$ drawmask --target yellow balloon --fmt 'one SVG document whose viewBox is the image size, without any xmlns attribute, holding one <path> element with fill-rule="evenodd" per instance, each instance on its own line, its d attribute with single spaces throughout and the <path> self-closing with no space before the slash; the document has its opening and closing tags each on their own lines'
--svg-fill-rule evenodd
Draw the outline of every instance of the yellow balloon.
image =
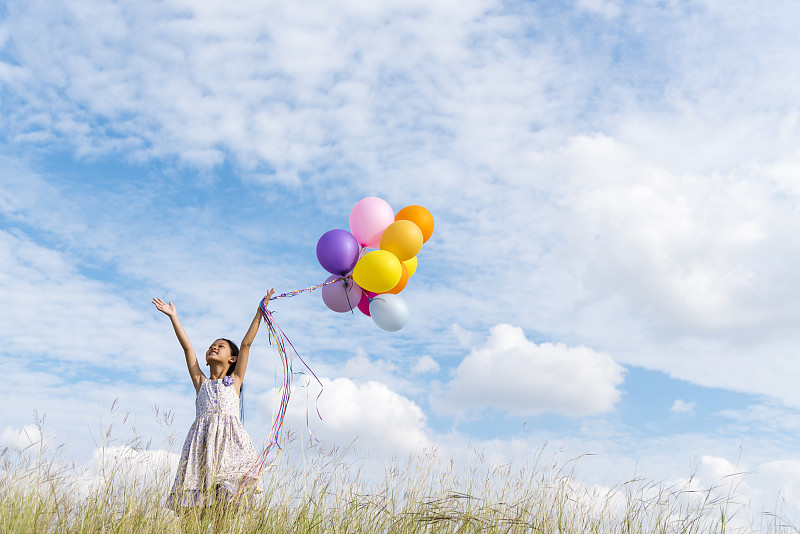
<svg viewBox="0 0 800 534">
<path fill-rule="evenodd" d="M 409 278 L 413 276 L 417 268 L 418 264 L 417 256 L 415 256 L 410 259 L 402 262 L 406 267 L 408 271 Z"/>
<path fill-rule="evenodd" d="M 380 242 L 380 249 L 390 252 L 396 256 L 401 261 L 409 260 L 417 255 L 423 244 L 423 234 L 419 227 L 414 222 L 407 220 L 398 220 L 388 226 L 383 233 Z"/>
<path fill-rule="evenodd" d="M 353 279 L 362 289 L 376 293 L 384 293 L 394 288 L 401 279 L 403 271 L 401 263 L 395 255 L 390 252 L 383 250 L 375 250 L 367 253 L 357 263 L 352 273 Z"/>
</svg>

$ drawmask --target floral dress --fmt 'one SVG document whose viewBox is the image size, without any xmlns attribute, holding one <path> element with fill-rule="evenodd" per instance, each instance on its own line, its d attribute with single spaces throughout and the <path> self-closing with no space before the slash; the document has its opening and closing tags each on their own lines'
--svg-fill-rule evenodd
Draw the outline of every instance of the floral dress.
<svg viewBox="0 0 800 534">
<path fill-rule="evenodd" d="M 227 376 L 222 379 L 203 381 L 196 395 L 196 419 L 189 431 L 183 447 L 177 474 L 166 505 L 173 509 L 198 506 L 210 506 L 221 500 L 229 500 L 235 496 L 248 496 L 263 489 L 255 468 L 257 456 L 249 437 L 239 417 L 239 400 L 232 377 Z"/>
</svg>

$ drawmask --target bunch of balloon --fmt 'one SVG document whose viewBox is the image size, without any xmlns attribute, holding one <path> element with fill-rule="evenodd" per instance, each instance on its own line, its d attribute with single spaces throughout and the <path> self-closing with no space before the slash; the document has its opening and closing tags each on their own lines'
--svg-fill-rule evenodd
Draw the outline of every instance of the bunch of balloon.
<svg viewBox="0 0 800 534">
<path fill-rule="evenodd" d="M 352 272 L 353 282 L 363 290 L 357 308 L 370 317 L 378 327 L 388 331 L 396 331 L 404 327 L 409 318 L 409 310 L 403 299 L 399 296 L 417 269 L 417 256 L 425 242 L 431 237 L 434 227 L 433 217 L 426 208 L 416 205 L 407 206 L 395 214 L 387 202 L 377 197 L 368 197 L 358 202 L 350 213 L 350 229 L 362 252 Z"/>
</svg>

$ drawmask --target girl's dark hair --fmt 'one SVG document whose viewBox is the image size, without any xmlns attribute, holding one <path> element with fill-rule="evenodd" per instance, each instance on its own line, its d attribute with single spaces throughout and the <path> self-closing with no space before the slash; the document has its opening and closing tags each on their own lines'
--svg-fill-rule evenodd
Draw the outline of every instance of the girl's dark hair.
<svg viewBox="0 0 800 534">
<path fill-rule="evenodd" d="M 229 346 L 232 356 L 238 357 L 239 353 L 239 349 L 237 345 L 229 339 L 225 338 L 218 338 L 221 340 L 226 342 Z M 235 361 L 233 364 L 231 364 L 226 374 L 228 376 L 232 374 L 235 369 L 236 363 Z"/>
<path fill-rule="evenodd" d="M 239 349 L 237 345 L 229 339 L 225 338 L 218 338 L 220 339 L 228 344 L 232 355 L 238 357 L 239 353 Z M 243 398 L 244 388 L 244 383 L 242 383 L 239 396 L 240 419 L 244 422 L 244 405 Z M 232 364 L 231 364 L 226 374 L 228 377 L 232 374 L 236 366 L 236 361 Z"/>
</svg>

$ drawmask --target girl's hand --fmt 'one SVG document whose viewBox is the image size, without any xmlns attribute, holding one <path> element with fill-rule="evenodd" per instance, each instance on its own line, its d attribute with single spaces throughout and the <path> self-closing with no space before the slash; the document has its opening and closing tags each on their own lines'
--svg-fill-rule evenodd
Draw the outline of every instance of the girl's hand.
<svg viewBox="0 0 800 534">
<path fill-rule="evenodd" d="M 266 296 L 262 299 L 262 303 L 267 306 L 268 306 L 270 301 L 274 295 L 275 293 L 274 287 L 267 292 Z"/>
<path fill-rule="evenodd" d="M 159 311 L 172 318 L 177 316 L 177 311 L 175 307 L 172 302 L 166 303 L 160 298 L 155 298 L 151 301 Z"/>
</svg>

